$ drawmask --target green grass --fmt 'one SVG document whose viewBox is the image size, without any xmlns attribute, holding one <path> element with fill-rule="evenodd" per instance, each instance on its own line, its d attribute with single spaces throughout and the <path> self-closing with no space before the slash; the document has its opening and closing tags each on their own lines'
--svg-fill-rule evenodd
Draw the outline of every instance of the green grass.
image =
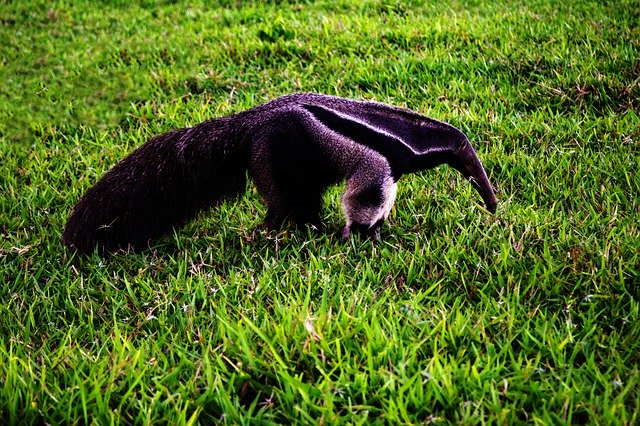
<svg viewBox="0 0 640 426">
<path fill-rule="evenodd" d="M 0 9 L 0 359 L 0 423 L 317 423 L 567 423 L 638 424 L 640 408 L 640 283 L 640 81 L 640 9 L 635 1 L 430 2 L 346 1 L 180 3 L 111 1 L 7 2 Z M 272 235 L 254 231 L 265 211 L 254 189 L 239 201 L 211 210 L 143 253 L 81 258 L 60 245 L 61 231 L 74 203 L 109 167 L 154 134 L 235 112 L 293 91 L 315 91 L 406 106 L 458 126 L 469 135 L 500 194 L 497 215 L 487 214 L 474 190 L 460 176 L 445 167 L 401 179 L 396 206 L 378 244 L 356 239 L 340 244 L 340 187 L 330 190 L 325 211 L 326 236 L 289 228 Z"/>
</svg>

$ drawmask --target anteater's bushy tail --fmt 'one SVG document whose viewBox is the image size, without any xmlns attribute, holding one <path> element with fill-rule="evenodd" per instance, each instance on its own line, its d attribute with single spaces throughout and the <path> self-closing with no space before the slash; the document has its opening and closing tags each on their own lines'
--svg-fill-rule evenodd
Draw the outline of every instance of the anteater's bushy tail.
<svg viewBox="0 0 640 426">
<path fill-rule="evenodd" d="M 175 226 L 182 225 L 199 211 L 223 200 L 240 195 L 246 188 L 246 171 L 249 161 L 248 149 L 240 132 L 223 118 L 202 123 L 194 127 L 172 131 L 150 140 L 113 167 L 92 187 L 85 193 L 73 210 L 63 234 L 63 243 L 83 253 L 91 253 L 97 247 L 100 254 L 122 249 L 134 249 L 146 247 L 151 240 L 169 232 Z"/>
</svg>

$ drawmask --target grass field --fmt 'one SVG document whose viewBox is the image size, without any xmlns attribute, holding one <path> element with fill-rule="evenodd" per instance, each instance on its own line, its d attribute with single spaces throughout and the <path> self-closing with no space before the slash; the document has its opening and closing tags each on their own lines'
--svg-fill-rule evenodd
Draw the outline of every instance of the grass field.
<svg viewBox="0 0 640 426">
<path fill-rule="evenodd" d="M 635 1 L 406 2 L 393 0 L 273 2 L 139 2 L 8 1 L 0 6 L 0 423 L 258 424 L 299 422 L 312 424 L 431 423 L 636 424 L 640 422 L 640 174 L 640 8 Z M 288 228 L 277 234 L 254 231 L 266 212 L 254 189 L 237 202 L 209 211 L 144 252 L 82 258 L 60 244 L 61 231 L 75 201 L 112 165 L 154 134 L 239 111 L 295 90 L 320 92 L 405 106 L 456 125 L 468 134 L 497 189 L 500 202 L 495 216 L 484 210 L 475 191 L 459 174 L 445 167 L 402 178 L 396 204 L 379 245 L 356 238 L 341 244 L 340 186 L 328 192 L 323 219 L 329 231 L 326 235 Z"/>
</svg>

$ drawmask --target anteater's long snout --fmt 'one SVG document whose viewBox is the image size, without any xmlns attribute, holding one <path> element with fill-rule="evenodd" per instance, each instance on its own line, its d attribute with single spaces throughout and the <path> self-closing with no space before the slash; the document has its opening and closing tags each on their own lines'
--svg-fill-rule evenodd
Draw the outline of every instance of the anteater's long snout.
<svg viewBox="0 0 640 426">
<path fill-rule="evenodd" d="M 482 170 L 483 174 L 485 174 L 484 180 L 479 182 L 477 178 L 474 177 L 470 178 L 471 183 L 476 189 L 482 197 L 486 207 L 489 212 L 495 213 L 497 205 L 497 199 L 493 190 L 493 188 L 486 177 L 486 173 Z"/>
<path fill-rule="evenodd" d="M 478 192 L 482 198 L 488 211 L 492 213 L 496 212 L 497 203 L 497 199 L 495 195 L 494 190 L 488 178 L 484 168 L 474 149 L 468 141 L 461 147 L 458 156 L 457 169 L 467 178 Z"/>
</svg>

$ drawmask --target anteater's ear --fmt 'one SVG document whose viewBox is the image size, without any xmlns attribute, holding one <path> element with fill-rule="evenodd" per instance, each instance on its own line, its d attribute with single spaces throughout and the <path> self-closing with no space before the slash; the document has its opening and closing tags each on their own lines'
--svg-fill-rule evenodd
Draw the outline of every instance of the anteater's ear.
<svg viewBox="0 0 640 426">
<path fill-rule="evenodd" d="M 466 137 L 462 137 L 457 143 L 456 152 L 458 155 L 464 152 L 464 151 L 468 146 L 470 144 L 467 138 Z"/>
</svg>

